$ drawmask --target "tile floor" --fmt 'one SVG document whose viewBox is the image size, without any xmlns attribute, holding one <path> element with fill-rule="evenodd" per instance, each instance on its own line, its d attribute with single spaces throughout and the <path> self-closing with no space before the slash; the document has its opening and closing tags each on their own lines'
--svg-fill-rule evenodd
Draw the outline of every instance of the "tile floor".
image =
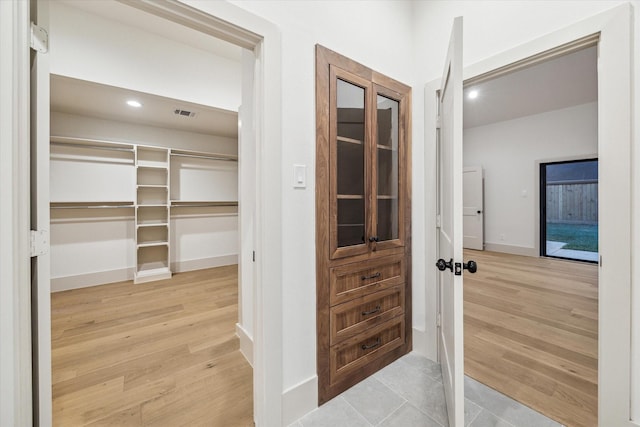
<svg viewBox="0 0 640 427">
<path fill-rule="evenodd" d="M 325 404 L 294 423 L 289 427 L 370 427 L 374 426 L 389 427 L 447 427 L 446 405 L 440 367 L 427 359 L 412 353 L 403 357 Z M 560 424 L 466 376 L 465 379 L 465 427 L 562 427 Z"/>
</svg>

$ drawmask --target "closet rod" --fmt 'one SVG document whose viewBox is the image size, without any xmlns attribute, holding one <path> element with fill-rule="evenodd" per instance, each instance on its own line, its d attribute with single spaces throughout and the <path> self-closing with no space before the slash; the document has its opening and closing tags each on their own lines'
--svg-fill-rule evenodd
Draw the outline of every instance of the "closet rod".
<svg viewBox="0 0 640 427">
<path fill-rule="evenodd" d="M 236 203 L 226 203 L 214 202 L 212 203 L 195 203 L 173 204 L 170 206 L 174 208 L 177 207 L 234 207 L 239 205 Z"/>
<path fill-rule="evenodd" d="M 196 154 L 176 153 L 171 153 L 172 156 L 190 157 L 193 158 L 200 158 L 212 160 L 232 161 L 237 162 L 238 160 L 234 158 L 217 156 L 197 155 Z"/>
<path fill-rule="evenodd" d="M 53 209 L 94 209 L 117 208 L 134 208 L 134 205 L 73 205 L 67 206 L 55 205 L 51 205 L 50 208 Z"/>
<path fill-rule="evenodd" d="M 133 152 L 134 150 L 133 148 L 115 147 L 103 146 L 69 142 L 55 141 L 51 141 L 51 145 L 65 145 L 75 147 L 91 149 L 105 150 L 112 151 L 116 151 Z"/>
</svg>

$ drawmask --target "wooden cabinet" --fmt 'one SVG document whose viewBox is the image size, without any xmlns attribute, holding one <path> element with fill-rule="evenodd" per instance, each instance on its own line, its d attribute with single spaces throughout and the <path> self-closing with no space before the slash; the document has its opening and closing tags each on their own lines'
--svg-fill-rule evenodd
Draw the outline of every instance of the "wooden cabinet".
<svg viewBox="0 0 640 427">
<path fill-rule="evenodd" d="M 323 403 L 409 351 L 411 346 L 410 149 L 410 88 L 321 46 L 316 46 L 316 121 L 317 125 L 316 178 L 317 345 L 318 351 L 319 402 Z"/>
</svg>

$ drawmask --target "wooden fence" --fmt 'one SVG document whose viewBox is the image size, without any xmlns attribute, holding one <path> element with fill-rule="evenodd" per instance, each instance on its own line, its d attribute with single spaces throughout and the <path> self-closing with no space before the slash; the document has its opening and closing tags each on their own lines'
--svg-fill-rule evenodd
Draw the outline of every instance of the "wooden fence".
<svg viewBox="0 0 640 427">
<path fill-rule="evenodd" d="M 598 183 L 591 181 L 576 183 L 547 183 L 546 192 L 546 216 L 547 222 L 568 223 L 597 224 L 598 220 Z"/>
</svg>

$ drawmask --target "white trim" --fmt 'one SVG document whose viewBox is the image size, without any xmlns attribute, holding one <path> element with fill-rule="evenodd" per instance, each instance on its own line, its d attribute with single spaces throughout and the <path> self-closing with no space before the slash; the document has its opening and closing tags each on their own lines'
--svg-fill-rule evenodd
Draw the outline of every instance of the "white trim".
<svg viewBox="0 0 640 427">
<path fill-rule="evenodd" d="M 529 247 L 516 245 L 504 244 L 488 242 L 485 242 L 484 246 L 484 250 L 489 251 L 509 254 L 525 256 L 536 257 L 540 256 L 536 252 L 536 248 Z"/>
<path fill-rule="evenodd" d="M 63 291 L 91 287 L 110 283 L 133 280 L 135 272 L 135 267 L 130 267 L 128 268 L 89 273 L 63 277 L 51 278 L 51 293 Z"/>
<path fill-rule="evenodd" d="M 599 245 L 604 264 L 600 269 L 599 324 L 599 425 L 620 427 L 636 425 L 630 421 L 631 383 L 630 361 L 631 324 L 631 248 L 631 228 L 631 146 L 632 128 L 631 23 L 633 15 L 630 4 L 623 4 L 611 9 L 469 66 L 463 72 L 465 80 L 596 33 L 600 33 L 599 52 L 599 142 L 600 186 L 613 189 L 605 192 L 599 201 L 601 240 Z M 435 92 L 439 86 L 435 81 L 426 86 L 425 107 L 425 142 L 426 166 L 433 163 L 435 156 Z M 427 289 L 427 311 L 429 318 L 427 336 L 435 336 L 436 289 Z M 435 209 L 435 179 L 427 190 L 427 209 Z M 435 245 L 431 244 L 427 251 L 427 266 L 436 258 Z"/>
<path fill-rule="evenodd" d="M 283 394 L 283 426 L 288 426 L 308 413 L 317 408 L 318 390 L 318 377 L 315 375 L 285 390 Z"/>
<path fill-rule="evenodd" d="M 412 347 L 412 351 L 424 357 L 429 358 L 428 347 L 428 337 L 425 330 L 421 330 L 413 326 L 412 331 L 412 340 L 413 342 Z M 437 361 L 437 358 L 433 358 L 432 361 Z"/>
<path fill-rule="evenodd" d="M 282 426 L 282 382 L 283 374 L 282 351 L 282 173 L 281 168 L 282 158 L 282 113 L 281 40 L 278 28 L 273 24 L 241 8 L 226 2 L 203 2 L 195 0 L 168 0 L 161 2 L 149 0 L 124 0 L 125 3 L 244 47 L 253 49 L 256 59 L 254 98 L 255 102 L 256 161 L 257 165 L 258 199 L 256 205 L 256 261 L 257 279 L 254 283 L 254 419 L 257 426 Z M 29 195 L 29 186 L 20 186 L 20 194 Z M 18 45 L 26 52 L 27 43 Z M 21 27 L 29 22 L 18 22 Z M 28 76 L 28 70 L 20 75 Z M 12 105 L 19 105 L 16 99 Z M 26 213 L 22 218 L 29 218 Z"/>
<path fill-rule="evenodd" d="M 249 333 L 238 323 L 236 325 L 236 335 L 239 339 L 240 343 L 240 351 L 251 366 L 253 366 L 253 339 Z"/>
<path fill-rule="evenodd" d="M 183 272 L 218 267 L 238 264 L 238 254 L 230 254 L 228 255 L 224 255 L 197 259 L 176 261 L 171 263 L 171 269 L 174 273 L 179 272 Z"/>
<path fill-rule="evenodd" d="M 29 85 L 30 79 L 29 56 L 29 30 L 30 26 L 29 3 L 20 1 L 0 2 L 0 124 L 0 214 L 0 272 L 0 365 L 0 425 L 15 426 L 32 426 L 31 321 L 31 300 L 29 234 L 30 225 L 29 204 Z"/>
</svg>

